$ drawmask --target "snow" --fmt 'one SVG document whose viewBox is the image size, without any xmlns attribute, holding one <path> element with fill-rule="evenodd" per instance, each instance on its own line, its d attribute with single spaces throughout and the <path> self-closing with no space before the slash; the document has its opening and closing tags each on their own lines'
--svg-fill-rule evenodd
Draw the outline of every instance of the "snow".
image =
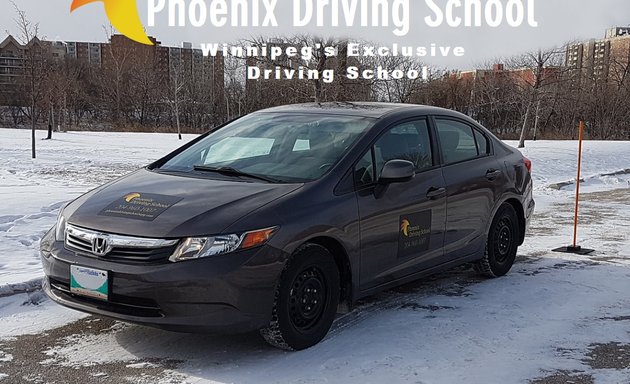
<svg viewBox="0 0 630 384">
<path fill-rule="evenodd" d="M 85 314 L 62 307 L 45 298 L 42 290 L 31 294 L 24 293 L 0 298 L 0 317 L 1 321 L 0 330 L 0 340 L 4 338 L 28 334 L 38 334 L 46 330 L 58 327 L 86 316 Z M 2 352 L 0 352 L 0 360 L 1 362 Z"/>
<path fill-rule="evenodd" d="M 111 337 L 111 333 L 102 333 L 102 334 L 83 336 L 85 335 L 73 335 L 64 339 L 60 347 L 49 349 L 44 354 L 52 358 L 48 361 L 58 360 L 62 355 L 63 359 L 62 366 L 81 367 L 93 366 L 113 361 L 122 362 L 131 362 L 137 359 L 135 355 L 123 349 L 121 350 L 116 339 Z M 115 333 L 119 329 L 125 326 L 121 324 L 117 324 L 111 331 Z M 97 346 L 98 351 L 94 351 L 94 346 Z"/>
<path fill-rule="evenodd" d="M 11 362 L 13 359 L 13 355 L 4 351 L 0 350 L 0 362 Z"/>
<path fill-rule="evenodd" d="M 582 192 L 590 194 L 583 200 L 579 243 L 598 250 L 594 255 L 586 257 L 549 252 L 553 248 L 570 243 L 577 146 L 575 141 L 529 141 L 522 153 L 533 161 L 534 190 L 537 206 L 529 237 L 519 251 L 519 260 L 510 274 L 502 279 L 486 280 L 463 268 L 370 298 L 336 322 L 333 329 L 323 342 L 305 351 L 290 354 L 269 347 L 256 335 L 221 336 L 180 334 L 120 323 L 98 334 L 78 333 L 62 338 L 42 356 L 42 363 L 81 369 L 115 361 L 139 371 L 159 365 L 162 360 L 182 362 L 165 372 L 163 382 L 211 383 L 341 382 L 354 383 L 409 382 L 414 383 L 448 383 L 469 382 L 490 383 L 523 382 L 558 371 L 579 371 L 593 376 L 597 383 L 630 383 L 630 370 L 594 369 L 584 361 L 592 343 L 630 343 L 627 321 L 614 320 L 628 315 L 630 304 L 630 233 L 625 226 L 630 215 L 630 173 L 630 142 L 604 142 L 588 141 L 584 143 Z M 58 133 L 52 141 L 38 140 L 38 160 L 30 160 L 29 131 L 0 129 L 0 201 L 10 202 L 0 206 L 0 340 L 26 334 L 34 334 L 82 319 L 86 315 L 57 306 L 42 296 L 36 282 L 42 275 L 37 249 L 38 240 L 53 225 L 60 206 L 89 189 L 151 162 L 195 136 L 187 136 L 182 143 L 174 135 L 117 133 Z M 0 350 L 0 362 L 13 356 Z"/>
<path fill-rule="evenodd" d="M 542 371 L 586 369 L 579 360 L 580 352 L 593 340 L 629 342 L 627 324 L 613 321 L 601 322 L 599 318 L 624 313 L 630 301 L 617 302 L 620 296 L 626 296 L 628 272 L 619 275 L 617 266 L 581 266 L 581 259 L 564 257 L 556 259 L 551 258 L 537 265 L 535 270 L 541 272 L 532 278 L 530 266 L 518 266 L 508 278 L 486 281 L 466 287 L 466 294 L 461 296 L 418 291 L 407 294 L 385 294 L 374 308 L 364 309 L 356 318 L 351 314 L 343 327 L 335 329 L 321 344 L 299 353 L 287 353 L 267 348 L 256 336 L 209 336 L 185 335 L 126 325 L 108 335 L 109 341 L 101 335 L 77 338 L 55 350 L 55 355 L 64 366 L 87 367 L 97 362 L 126 362 L 134 360 L 176 358 L 187 362 L 179 372 L 191 383 L 206 383 L 210 381 L 224 383 L 331 382 L 358 383 L 407 382 L 442 383 L 448 382 L 507 383 L 516 382 L 515 378 L 529 378 Z M 563 271 L 560 278 L 554 266 L 560 263 L 574 263 L 574 267 Z M 570 351 L 564 355 L 556 356 L 557 349 Z M 624 378 L 630 379 L 627 371 Z"/>
<path fill-rule="evenodd" d="M 537 212 L 547 208 L 551 202 L 567 198 L 575 194 L 574 184 L 577 174 L 577 165 L 578 141 L 531 141 L 526 143 L 526 148 L 521 149 L 522 154 L 533 161 L 532 169 L 537 207 Z M 581 179 L 584 180 L 580 188 L 583 193 L 622 188 L 630 188 L 630 142 L 624 141 L 583 141 Z M 605 175 L 628 170 L 625 174 L 607 176 Z M 556 184 L 572 183 L 557 190 Z M 519 142 L 507 141 L 509 145 L 516 147 Z"/>
<path fill-rule="evenodd" d="M 148 368 L 152 368 L 157 367 L 157 365 L 147 362 L 141 362 L 143 363 L 139 363 L 127 364 L 126 367 L 129 368 L 134 368 L 139 369 Z"/>
<path fill-rule="evenodd" d="M 54 225 L 59 208 L 78 196 L 103 183 L 141 167 L 161 157 L 195 137 L 194 135 L 185 135 L 184 140 L 179 141 L 176 135 L 127 133 L 112 134 L 99 132 L 83 133 L 74 132 L 54 134 L 54 140 L 41 140 L 47 133 L 43 131 L 37 131 L 37 159 L 33 160 L 30 155 L 30 130 L 0 129 L 0 201 L 4 202 L 0 207 L 0 291 L 3 285 L 23 282 L 41 277 L 42 273 L 37 249 L 40 238 Z"/>
</svg>

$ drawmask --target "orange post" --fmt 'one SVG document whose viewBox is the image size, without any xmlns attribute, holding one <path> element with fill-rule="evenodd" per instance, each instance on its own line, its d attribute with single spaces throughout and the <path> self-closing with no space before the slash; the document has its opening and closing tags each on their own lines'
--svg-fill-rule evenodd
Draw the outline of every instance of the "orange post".
<svg viewBox="0 0 630 384">
<path fill-rule="evenodd" d="M 582 148 L 584 123 L 581 119 L 579 127 L 579 138 L 578 161 L 576 187 L 575 209 L 574 220 L 573 248 L 577 248 L 577 234 L 578 220 L 579 198 L 580 184 L 581 170 Z"/>
<path fill-rule="evenodd" d="M 571 253 L 582 255 L 588 255 L 596 250 L 583 248 L 577 245 L 578 212 L 579 204 L 581 169 L 583 134 L 585 127 L 585 121 L 580 119 L 579 130 L 579 138 L 578 161 L 577 172 L 575 201 L 574 224 L 573 241 L 572 245 L 553 249 L 554 252 Z"/>
</svg>

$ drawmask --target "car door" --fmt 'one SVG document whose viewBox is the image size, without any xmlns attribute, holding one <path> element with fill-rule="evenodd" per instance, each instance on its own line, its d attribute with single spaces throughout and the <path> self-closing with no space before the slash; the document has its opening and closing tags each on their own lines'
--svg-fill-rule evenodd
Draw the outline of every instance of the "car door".
<svg viewBox="0 0 630 384">
<path fill-rule="evenodd" d="M 492 210 L 500 194 L 500 188 L 505 177 L 497 160 L 493 155 L 489 139 L 477 128 L 461 120 L 443 117 L 435 117 L 435 123 L 443 167 L 443 172 L 447 188 L 447 195 L 446 199 L 447 209 L 446 230 L 444 242 L 444 249 L 447 260 L 452 260 L 465 257 L 482 251 L 485 244 L 485 234 Z"/>
<path fill-rule="evenodd" d="M 355 167 L 356 196 L 357 196 L 360 219 L 361 260 L 360 265 L 360 284 L 362 289 L 371 288 L 408 275 L 441 262 L 446 210 L 445 199 L 445 184 L 440 167 L 433 150 L 433 142 L 427 118 L 419 118 L 396 124 L 385 130 Z M 385 162 L 395 159 L 409 160 L 414 163 L 417 173 L 411 181 L 384 186 L 377 181 Z"/>
</svg>

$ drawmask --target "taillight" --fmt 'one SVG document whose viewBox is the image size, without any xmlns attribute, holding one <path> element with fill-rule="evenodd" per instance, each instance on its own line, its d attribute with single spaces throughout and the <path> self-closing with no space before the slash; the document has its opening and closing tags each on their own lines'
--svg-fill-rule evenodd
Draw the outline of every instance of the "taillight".
<svg viewBox="0 0 630 384">
<path fill-rule="evenodd" d="M 532 161 L 525 157 L 523 157 L 525 165 L 529 172 L 531 173 L 532 169 Z"/>
</svg>

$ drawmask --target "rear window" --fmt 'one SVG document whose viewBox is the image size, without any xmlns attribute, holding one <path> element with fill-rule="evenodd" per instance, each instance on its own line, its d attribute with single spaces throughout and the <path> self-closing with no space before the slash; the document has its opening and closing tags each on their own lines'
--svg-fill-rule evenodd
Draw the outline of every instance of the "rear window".
<svg viewBox="0 0 630 384">
<path fill-rule="evenodd" d="M 483 156 L 489 154 L 489 147 L 488 138 L 480 132 L 478 130 L 474 129 L 474 133 L 478 149 L 479 155 Z"/>
<path fill-rule="evenodd" d="M 451 164 L 473 159 L 479 156 L 473 128 L 467 124 L 452 120 L 441 119 L 437 119 L 436 122 L 440 145 L 443 157 L 446 164 Z"/>
</svg>

